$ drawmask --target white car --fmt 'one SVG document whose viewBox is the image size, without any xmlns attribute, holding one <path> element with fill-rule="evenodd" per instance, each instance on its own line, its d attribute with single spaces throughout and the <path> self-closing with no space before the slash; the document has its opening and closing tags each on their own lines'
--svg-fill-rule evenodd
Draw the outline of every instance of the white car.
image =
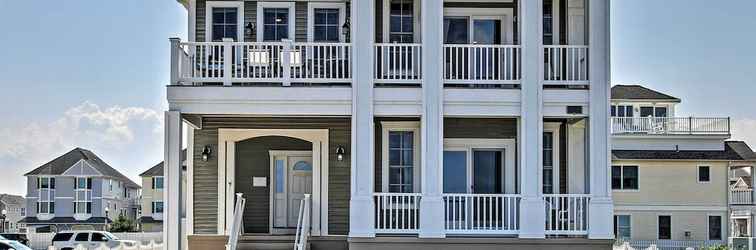
<svg viewBox="0 0 756 250">
<path fill-rule="evenodd" d="M 66 231 L 57 233 L 52 240 L 52 246 L 57 250 L 73 250 L 80 245 L 87 249 L 97 249 L 103 244 L 110 248 L 114 248 L 118 246 L 130 247 L 135 246 L 138 242 L 132 241 L 121 240 L 109 232 L 101 231 Z"/>
<path fill-rule="evenodd" d="M 32 249 L 22 244 L 17 241 L 5 240 L 0 240 L 0 250 L 30 250 Z"/>
</svg>

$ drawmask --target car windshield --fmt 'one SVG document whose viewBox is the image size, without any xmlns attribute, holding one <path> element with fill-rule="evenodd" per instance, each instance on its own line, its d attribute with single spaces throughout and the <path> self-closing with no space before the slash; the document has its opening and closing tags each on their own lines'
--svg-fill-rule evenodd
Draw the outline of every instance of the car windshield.
<svg viewBox="0 0 756 250">
<path fill-rule="evenodd" d="M 16 241 L 9 241 L 8 244 L 16 250 L 31 250 L 30 248 Z"/>
<path fill-rule="evenodd" d="M 103 232 L 104 235 L 107 235 L 105 236 L 112 240 L 118 240 L 120 239 L 111 233 L 109 232 Z"/>
</svg>

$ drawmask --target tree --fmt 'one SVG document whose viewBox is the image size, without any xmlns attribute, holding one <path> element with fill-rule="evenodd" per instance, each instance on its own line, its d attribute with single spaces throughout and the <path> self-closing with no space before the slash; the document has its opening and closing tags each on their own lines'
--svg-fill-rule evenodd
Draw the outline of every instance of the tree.
<svg viewBox="0 0 756 250">
<path fill-rule="evenodd" d="M 131 220 L 122 215 L 120 215 L 110 226 L 109 231 L 112 232 L 132 232 L 136 231 L 136 227 L 134 222 Z"/>
</svg>

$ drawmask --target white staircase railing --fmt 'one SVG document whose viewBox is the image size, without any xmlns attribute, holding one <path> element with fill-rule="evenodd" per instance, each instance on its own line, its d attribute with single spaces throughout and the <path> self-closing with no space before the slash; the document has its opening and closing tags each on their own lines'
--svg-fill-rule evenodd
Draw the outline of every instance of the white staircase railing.
<svg viewBox="0 0 756 250">
<path fill-rule="evenodd" d="M 242 193 L 236 193 L 236 203 L 233 215 L 233 221 L 229 228 L 227 229 L 229 234 L 229 238 L 228 242 L 226 246 L 226 250 L 236 250 L 240 233 L 241 233 L 242 220 L 244 208 L 245 207 L 246 199 L 244 198 Z"/>
<path fill-rule="evenodd" d="M 308 243 L 308 239 L 310 235 L 310 194 L 305 194 L 303 199 L 300 203 L 299 214 L 298 219 L 295 239 L 294 250 L 306 250 Z"/>
</svg>

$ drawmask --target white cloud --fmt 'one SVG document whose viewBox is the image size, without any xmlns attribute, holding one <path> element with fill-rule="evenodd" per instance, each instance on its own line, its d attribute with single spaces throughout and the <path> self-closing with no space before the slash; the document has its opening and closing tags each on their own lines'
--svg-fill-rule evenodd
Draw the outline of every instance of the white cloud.
<svg viewBox="0 0 756 250">
<path fill-rule="evenodd" d="M 76 147 L 86 148 L 92 150 L 103 158 L 107 162 L 132 178 L 152 164 L 155 156 L 159 157 L 162 151 L 162 113 L 152 109 L 137 107 L 123 107 L 119 106 L 103 107 L 88 101 L 64 111 L 61 117 L 49 123 L 32 122 L 16 126 L 0 128 L 0 159 L 3 163 L 3 169 L 8 169 L 13 177 L 9 182 L 0 182 L 0 192 L 25 193 L 22 174 Z"/>
<path fill-rule="evenodd" d="M 747 119 L 732 119 L 732 140 L 742 140 L 749 144 L 752 149 L 756 149 L 756 119 L 745 118 Z"/>
</svg>

